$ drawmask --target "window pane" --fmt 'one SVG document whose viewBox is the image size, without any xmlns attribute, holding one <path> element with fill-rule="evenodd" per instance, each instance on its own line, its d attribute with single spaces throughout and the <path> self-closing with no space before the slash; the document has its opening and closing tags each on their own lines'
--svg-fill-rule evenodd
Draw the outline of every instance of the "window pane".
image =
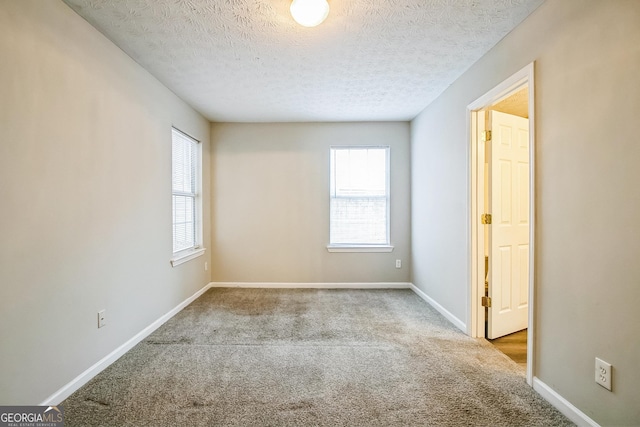
<svg viewBox="0 0 640 427">
<path fill-rule="evenodd" d="M 331 209 L 330 240 L 332 244 L 387 244 L 387 205 L 385 197 L 340 197 L 331 199 Z"/>
<path fill-rule="evenodd" d="M 388 151 L 388 147 L 363 148 L 352 147 L 348 148 L 331 148 L 331 157 L 330 244 L 389 244 L 388 227 Z"/>
<path fill-rule="evenodd" d="M 174 130 L 173 133 L 172 156 L 172 186 L 174 192 L 180 192 L 195 193 L 196 187 L 196 142 Z"/>
<path fill-rule="evenodd" d="M 172 181 L 173 203 L 173 253 L 195 247 L 197 243 L 197 214 L 196 209 L 197 195 L 198 151 L 197 141 L 174 129 L 172 133 Z"/>
<path fill-rule="evenodd" d="M 338 149 L 335 158 L 336 163 L 335 174 L 336 196 L 362 195 L 365 194 L 382 196 L 386 194 L 386 149 Z"/>
<path fill-rule="evenodd" d="M 173 195 L 173 226 L 174 230 L 173 235 L 173 251 L 175 252 L 189 248 L 194 247 L 196 242 L 195 235 L 195 198 L 190 196 Z"/>
</svg>

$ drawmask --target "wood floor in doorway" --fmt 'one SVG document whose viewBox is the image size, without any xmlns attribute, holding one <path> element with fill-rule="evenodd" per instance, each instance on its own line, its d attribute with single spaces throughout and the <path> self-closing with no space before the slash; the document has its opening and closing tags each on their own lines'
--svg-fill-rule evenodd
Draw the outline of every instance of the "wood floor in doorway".
<svg viewBox="0 0 640 427">
<path fill-rule="evenodd" d="M 521 366 L 526 369 L 527 355 L 527 329 L 502 337 L 489 341 L 502 352 Z"/>
</svg>

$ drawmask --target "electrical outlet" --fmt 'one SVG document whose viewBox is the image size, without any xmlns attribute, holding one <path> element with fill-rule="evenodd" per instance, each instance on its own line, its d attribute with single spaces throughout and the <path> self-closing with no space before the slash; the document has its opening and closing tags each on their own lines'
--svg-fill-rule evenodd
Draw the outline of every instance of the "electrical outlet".
<svg viewBox="0 0 640 427">
<path fill-rule="evenodd" d="M 399 258 L 398 260 L 397 258 L 395 266 L 398 270 L 399 269 L 402 267 L 402 262 Z"/>
<path fill-rule="evenodd" d="M 204 270 L 207 271 L 208 269 L 208 262 L 205 262 L 204 265 Z"/>
<path fill-rule="evenodd" d="M 611 375 L 612 365 L 598 358 L 595 358 L 595 382 L 602 386 L 610 391 L 612 390 Z"/>
<path fill-rule="evenodd" d="M 101 328 L 106 325 L 106 310 L 102 310 L 98 312 L 98 328 Z"/>
</svg>

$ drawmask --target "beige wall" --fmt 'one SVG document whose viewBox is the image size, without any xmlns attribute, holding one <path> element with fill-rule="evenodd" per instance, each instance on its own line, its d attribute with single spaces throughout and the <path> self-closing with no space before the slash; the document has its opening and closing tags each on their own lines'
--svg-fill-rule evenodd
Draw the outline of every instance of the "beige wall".
<svg viewBox="0 0 640 427">
<path fill-rule="evenodd" d="M 276 124 L 212 124 L 212 237 L 213 281 L 222 282 L 407 282 L 409 278 L 410 213 L 409 176 L 409 123 L 308 123 Z M 391 240 L 396 249 L 391 253 L 328 253 L 326 248 L 329 235 L 329 147 L 340 144 L 387 145 L 391 147 Z M 395 259 L 403 259 L 403 269 L 395 269 Z"/>
<path fill-rule="evenodd" d="M 202 140 L 206 159 L 209 155 L 209 124 L 62 2 L 34 0 L 1 0 L 0 9 L 0 223 L 0 404 L 37 404 L 208 283 L 209 276 L 202 266 L 209 255 L 171 269 L 171 128 L 172 124 Z M 204 162 L 205 218 L 209 218 L 209 162 Z M 97 330 L 97 310 L 107 309 L 107 327 Z M 210 224 L 205 219 L 205 244 L 209 246 Z"/>
<path fill-rule="evenodd" d="M 409 166 L 409 126 L 405 123 L 267 124 L 213 124 L 211 163 L 204 161 L 205 199 L 213 193 L 212 211 L 205 200 L 205 245 L 210 249 L 206 256 L 171 269 L 170 136 L 171 124 L 204 141 L 205 160 L 209 155 L 209 124 L 61 2 L 33 0 L 0 0 L 0 232 L 0 404 L 37 404 L 211 280 L 202 264 L 211 260 L 213 281 L 328 282 L 408 282 L 409 246 L 412 242 L 412 282 L 465 322 L 468 287 L 468 143 L 466 139 L 466 106 L 527 63 L 536 60 L 537 207 L 536 322 L 536 376 L 602 425 L 640 424 L 639 315 L 640 196 L 635 186 L 640 180 L 640 148 L 634 123 L 640 112 L 640 2 L 633 0 L 550 0 L 467 72 L 411 124 L 411 170 Z M 396 248 L 392 254 L 333 254 L 327 253 L 328 193 L 328 146 L 340 144 L 389 144 L 392 148 L 392 242 Z M 610 393 L 593 382 L 596 355 L 614 364 L 614 392 Z M 96 312 L 106 307 L 109 325 L 96 329 Z M 394 269 L 395 258 L 404 260 L 403 269 Z"/>
<path fill-rule="evenodd" d="M 640 335 L 640 226 L 640 193 L 637 188 L 640 177 L 637 119 L 640 115 L 640 2 L 635 0 L 549 0 L 450 87 L 412 123 L 412 248 L 413 282 L 463 321 L 467 321 L 467 297 L 469 293 L 468 213 L 469 209 L 469 148 L 467 138 L 466 106 L 528 63 L 535 60 L 536 140 L 536 312 L 536 376 L 601 425 L 640 425 L 640 347 L 637 340 Z M 594 383 L 594 358 L 598 356 L 613 364 L 613 393 Z"/>
</svg>

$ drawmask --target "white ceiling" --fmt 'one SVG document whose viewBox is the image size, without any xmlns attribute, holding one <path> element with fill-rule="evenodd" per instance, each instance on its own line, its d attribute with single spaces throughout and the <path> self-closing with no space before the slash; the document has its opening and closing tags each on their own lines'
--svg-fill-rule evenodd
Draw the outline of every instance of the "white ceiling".
<svg viewBox="0 0 640 427">
<path fill-rule="evenodd" d="M 529 118 L 529 94 L 528 85 L 526 87 L 520 90 L 494 105 L 489 109 L 501 112 L 525 118 Z"/>
<path fill-rule="evenodd" d="M 210 120 L 242 122 L 411 120 L 467 69 L 541 4 L 545 0 L 329 0 L 331 11 L 326 21 L 316 28 L 304 28 L 295 23 L 289 13 L 290 0 L 62 0 L 179 96 Z"/>
</svg>

